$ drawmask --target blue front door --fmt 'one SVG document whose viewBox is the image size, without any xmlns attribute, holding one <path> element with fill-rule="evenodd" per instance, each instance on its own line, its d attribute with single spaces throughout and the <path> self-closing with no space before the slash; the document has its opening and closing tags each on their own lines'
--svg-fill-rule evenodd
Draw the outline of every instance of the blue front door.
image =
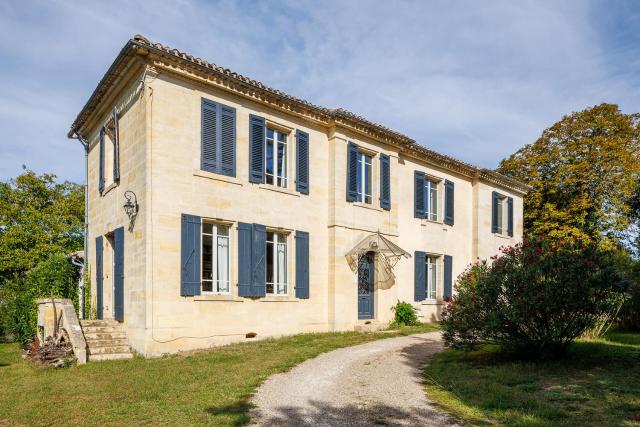
<svg viewBox="0 0 640 427">
<path fill-rule="evenodd" d="M 113 235 L 114 251 L 114 261 L 113 265 L 114 269 L 113 275 L 114 279 L 114 300 L 113 304 L 114 310 L 114 319 L 122 323 L 124 319 L 124 228 L 120 227 L 114 231 Z"/>
<path fill-rule="evenodd" d="M 374 319 L 374 254 L 370 252 L 363 256 L 360 260 L 358 268 L 358 319 Z"/>
</svg>

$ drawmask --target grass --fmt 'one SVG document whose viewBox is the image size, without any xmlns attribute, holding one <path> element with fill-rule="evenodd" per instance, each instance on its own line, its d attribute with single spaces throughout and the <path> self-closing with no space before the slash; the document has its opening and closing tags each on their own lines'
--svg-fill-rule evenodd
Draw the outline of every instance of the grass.
<svg viewBox="0 0 640 427">
<path fill-rule="evenodd" d="M 326 351 L 389 337 L 436 330 L 438 325 L 425 324 L 401 329 L 390 333 L 363 334 L 354 332 L 343 333 L 304 334 L 287 337 L 226 346 L 185 356 L 175 356 L 151 359 L 137 358 L 129 360 L 92 363 L 67 369 L 37 368 L 21 360 L 18 344 L 0 344 L 0 425 L 137 425 L 142 424 L 183 425 L 204 424 L 220 426 L 236 426 L 248 423 L 249 397 L 264 380 L 272 374 L 285 371 L 305 360 Z"/>
<path fill-rule="evenodd" d="M 578 341 L 573 345 L 568 358 L 562 360 L 536 363 L 510 360 L 501 355 L 494 349 L 489 348 L 466 354 L 459 351 L 447 350 L 439 354 L 425 370 L 427 393 L 440 407 L 473 425 L 548 426 L 640 426 L 640 334 L 624 333 L 611 333 L 604 339 Z"/>
</svg>

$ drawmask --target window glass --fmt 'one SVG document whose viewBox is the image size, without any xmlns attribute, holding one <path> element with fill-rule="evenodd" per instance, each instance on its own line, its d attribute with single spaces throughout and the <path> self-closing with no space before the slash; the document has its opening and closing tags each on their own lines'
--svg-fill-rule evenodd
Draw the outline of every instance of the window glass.
<svg viewBox="0 0 640 427">
<path fill-rule="evenodd" d="M 497 201 L 498 206 L 497 207 L 498 219 L 497 224 L 498 228 L 497 232 L 502 234 L 503 230 L 503 212 L 504 206 L 503 208 L 504 203 L 504 199 L 502 198 L 498 198 Z"/>
<path fill-rule="evenodd" d="M 425 182 L 425 202 L 426 206 L 425 210 L 426 218 L 433 221 L 438 221 L 438 188 L 439 182 L 427 179 Z"/>
<path fill-rule="evenodd" d="M 426 295 L 428 299 L 436 299 L 437 280 L 438 276 L 437 269 L 437 257 L 431 256 L 427 256 L 427 268 L 426 281 L 427 279 L 426 288 Z"/>
<path fill-rule="evenodd" d="M 201 280 L 202 284 L 202 292 L 210 292 L 225 293 L 229 292 L 230 241 L 229 230 L 229 226 L 207 222 L 203 222 L 202 227 L 202 247 L 201 254 L 202 276 Z"/>
<path fill-rule="evenodd" d="M 372 200 L 371 194 L 372 192 L 372 157 L 363 153 L 358 153 L 357 185 L 357 201 L 371 204 Z"/>
<path fill-rule="evenodd" d="M 266 138 L 265 173 L 265 183 L 275 185 L 281 187 L 287 187 L 287 135 L 274 129 L 267 128 Z"/>
<path fill-rule="evenodd" d="M 287 238 L 286 234 L 270 232 L 267 232 L 266 263 L 266 290 L 267 294 L 282 295 L 287 295 Z"/>
</svg>

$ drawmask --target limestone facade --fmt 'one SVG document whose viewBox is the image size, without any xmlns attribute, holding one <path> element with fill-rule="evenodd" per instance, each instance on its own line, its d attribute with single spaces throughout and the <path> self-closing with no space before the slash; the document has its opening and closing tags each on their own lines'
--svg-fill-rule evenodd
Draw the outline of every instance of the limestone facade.
<svg viewBox="0 0 640 427">
<path fill-rule="evenodd" d="M 436 262 L 436 299 L 415 300 L 415 258 L 401 259 L 394 268 L 395 281 L 390 287 L 376 283 L 373 293 L 373 321 L 387 323 L 393 318 L 392 306 L 399 300 L 413 303 L 424 321 L 436 320 L 442 308 L 445 282 L 442 261 L 444 255 L 451 256 L 453 281 L 473 261 L 496 254 L 500 246 L 519 243 L 523 229 L 522 197 L 528 189 L 517 182 L 424 149 L 407 137 L 349 113 L 317 107 L 265 87 L 257 82 L 222 71 L 203 61 L 137 37 L 129 41 L 71 128 L 89 142 L 88 170 L 89 220 L 89 259 L 93 305 L 97 305 L 96 237 L 102 236 L 102 317 L 114 317 L 113 230 L 124 226 L 124 324 L 132 347 L 143 355 L 156 355 L 247 340 L 248 332 L 262 338 L 296 333 L 352 330 L 364 321 L 358 318 L 358 275 L 350 268 L 344 255 L 367 235 L 379 232 L 412 255 L 418 250 L 433 255 Z M 204 220 L 229 226 L 229 292 L 181 296 L 181 215 L 196 215 Z M 239 223 L 259 224 L 286 237 L 286 294 L 252 298 L 239 296 Z M 235 177 L 201 170 L 203 98 L 235 109 Z M 286 187 L 250 182 L 250 114 L 265 118 L 266 125 L 287 137 Z M 348 143 L 352 142 L 371 158 L 371 203 L 347 202 Z M 107 124 L 117 110 L 120 180 L 99 191 L 100 155 L 100 129 Z M 438 212 L 434 220 L 414 217 L 414 175 L 417 170 L 438 183 Z M 309 232 L 309 298 L 296 298 L 296 231 Z M 296 191 L 296 130 L 309 134 L 309 195 Z M 513 234 L 492 232 L 493 192 L 513 200 Z M 380 155 L 390 156 L 390 210 L 381 208 Z M 454 225 L 444 224 L 444 180 L 454 183 Z M 132 232 L 124 208 L 126 190 L 136 193 L 139 210 Z"/>
</svg>

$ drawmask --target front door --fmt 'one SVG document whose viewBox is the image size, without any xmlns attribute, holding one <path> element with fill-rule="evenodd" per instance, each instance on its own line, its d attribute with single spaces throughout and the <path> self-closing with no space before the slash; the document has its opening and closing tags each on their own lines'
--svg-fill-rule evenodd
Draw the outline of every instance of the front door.
<svg viewBox="0 0 640 427">
<path fill-rule="evenodd" d="M 363 256 L 360 260 L 358 268 L 358 319 L 374 319 L 374 254 L 370 252 Z"/>
<path fill-rule="evenodd" d="M 113 295 L 114 319 L 122 323 L 124 319 L 124 227 L 114 230 L 113 237 L 114 249 L 113 253 L 114 257 L 113 268 L 113 285 L 114 283 Z"/>
</svg>

